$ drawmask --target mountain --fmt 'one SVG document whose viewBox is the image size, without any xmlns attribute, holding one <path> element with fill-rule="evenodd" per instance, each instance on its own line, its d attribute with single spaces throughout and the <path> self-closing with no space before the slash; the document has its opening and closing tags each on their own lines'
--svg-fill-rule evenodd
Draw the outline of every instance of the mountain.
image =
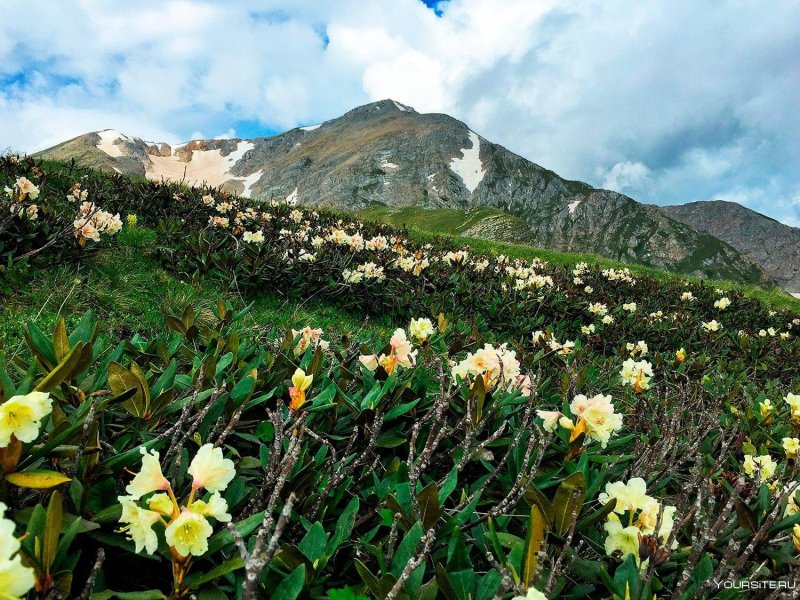
<svg viewBox="0 0 800 600">
<path fill-rule="evenodd" d="M 643 205 L 622 194 L 571 181 L 479 136 L 463 123 L 445 114 L 419 114 L 412 108 L 389 99 L 352 109 L 341 117 L 316 125 L 296 128 L 279 135 L 255 139 L 197 140 L 175 146 L 142 140 L 113 130 L 88 133 L 39 154 L 48 158 L 75 158 L 84 164 L 159 179 L 183 180 L 190 184 L 205 183 L 251 198 L 291 197 L 306 205 L 356 210 L 372 206 L 459 209 L 491 208 L 517 217 L 530 231 L 530 244 L 556 250 L 596 253 L 613 259 L 699 276 L 772 284 L 770 276 L 730 245 L 673 218 L 655 206 Z"/>
<path fill-rule="evenodd" d="M 693 228 L 719 238 L 738 250 L 742 255 L 761 266 L 779 285 L 797 297 L 800 297 L 800 229 L 786 225 L 734 202 L 717 200 L 696 202 L 680 205 L 662 207 L 662 210 L 675 219 Z"/>
</svg>

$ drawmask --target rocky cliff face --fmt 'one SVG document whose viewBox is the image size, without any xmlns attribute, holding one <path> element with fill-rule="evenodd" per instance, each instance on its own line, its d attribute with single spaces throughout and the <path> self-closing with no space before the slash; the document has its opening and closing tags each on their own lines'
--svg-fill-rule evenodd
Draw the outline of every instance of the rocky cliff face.
<svg viewBox="0 0 800 600">
<path fill-rule="evenodd" d="M 669 216 L 690 226 L 725 241 L 746 257 L 760 265 L 780 286 L 800 298 L 800 229 L 788 226 L 733 202 L 719 201 L 703 201 L 661 208 Z"/>
<path fill-rule="evenodd" d="M 44 156 L 60 158 L 75 156 L 84 163 L 157 179 L 183 180 L 191 184 L 206 183 L 251 198 L 292 197 L 307 205 L 355 210 L 378 204 L 393 207 L 414 206 L 461 209 L 486 207 L 502 210 L 522 219 L 531 231 L 534 245 L 553 249 L 595 253 L 616 259 L 699 276 L 769 283 L 770 278 L 757 266 L 725 242 L 678 221 L 654 207 L 643 205 L 626 196 L 566 179 L 479 136 L 461 122 L 442 114 L 421 114 L 398 102 L 386 100 L 359 107 L 336 119 L 318 125 L 296 128 L 277 136 L 247 140 L 201 140 L 175 146 L 141 140 L 110 130 L 85 135 L 44 152 Z"/>
</svg>

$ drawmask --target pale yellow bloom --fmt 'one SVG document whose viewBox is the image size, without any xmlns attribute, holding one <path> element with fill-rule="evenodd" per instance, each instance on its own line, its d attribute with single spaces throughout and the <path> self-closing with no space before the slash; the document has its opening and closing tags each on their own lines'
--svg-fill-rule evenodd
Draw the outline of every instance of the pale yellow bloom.
<svg viewBox="0 0 800 600">
<path fill-rule="evenodd" d="M 685 349 L 682 347 L 677 351 L 676 352 L 676 360 L 681 363 L 685 361 L 686 357 L 686 353 Z"/>
<path fill-rule="evenodd" d="M 612 434 L 621 429 L 623 424 L 622 416 L 616 413 L 610 395 L 599 394 L 589 399 L 584 395 L 577 395 L 569 407 L 573 415 L 583 420 L 586 426 L 586 435 L 590 438 L 601 442 L 601 446 L 605 448 Z"/>
<path fill-rule="evenodd" d="M 775 407 L 768 398 L 767 399 L 759 403 L 759 408 L 762 418 L 766 418 L 775 411 Z"/>
<path fill-rule="evenodd" d="M 755 479 L 758 474 L 761 481 L 765 481 L 771 478 L 775 474 L 776 464 L 770 455 L 754 456 L 748 454 L 744 456 L 743 469 L 748 476 Z"/>
<path fill-rule="evenodd" d="M 795 437 L 793 438 L 787 437 L 782 438 L 782 445 L 784 450 L 786 454 L 787 459 L 797 459 L 798 451 L 800 451 L 800 439 Z"/>
<path fill-rule="evenodd" d="M 41 420 L 52 411 L 52 401 L 48 393 L 34 391 L 28 394 L 12 396 L 0 406 L 0 448 L 8 446 L 12 435 L 22 442 L 32 442 L 38 437 Z"/>
<path fill-rule="evenodd" d="M 639 540 L 640 530 L 635 526 L 623 527 L 617 515 L 611 513 L 607 521 L 604 526 L 607 536 L 604 544 L 607 555 L 612 556 L 618 551 L 622 558 L 632 555 L 638 558 L 639 552 Z"/>
<path fill-rule="evenodd" d="M 159 461 L 159 453 L 154 450 L 147 451 L 143 446 L 140 450 L 142 457 L 142 467 L 131 482 L 126 488 L 126 492 L 131 496 L 133 500 L 137 500 L 144 495 L 154 491 L 165 490 L 169 487 L 169 482 L 163 475 Z"/>
<path fill-rule="evenodd" d="M 537 410 L 537 416 L 543 420 L 543 428 L 548 432 L 552 433 L 555 429 L 558 423 L 559 418 L 561 417 L 561 413 L 557 411 L 549 411 Z"/>
<path fill-rule="evenodd" d="M 208 551 L 208 539 L 214 531 L 205 517 L 191 510 L 184 509 L 177 518 L 168 525 L 165 532 L 165 538 L 168 545 L 172 547 L 183 557 L 191 555 L 200 556 Z"/>
<path fill-rule="evenodd" d="M 430 319 L 426 318 L 421 318 L 419 319 L 412 319 L 409 327 L 409 331 L 414 338 L 420 343 L 426 340 L 434 331 L 434 326 Z"/>
<path fill-rule="evenodd" d="M 636 524 L 645 535 L 649 535 L 655 533 L 655 529 L 658 521 L 659 513 L 661 510 L 661 521 L 658 535 L 665 543 L 672 531 L 674 524 L 674 516 L 677 509 L 675 506 L 665 506 L 662 512 L 661 503 L 653 498 L 648 498 L 645 502 L 637 519 Z"/>
<path fill-rule="evenodd" d="M 120 522 L 126 524 L 121 530 L 126 532 L 128 539 L 134 541 L 136 554 L 144 550 L 151 555 L 157 550 L 158 542 L 156 533 L 153 529 L 153 525 L 161 518 L 160 514 L 154 511 L 143 509 L 137 506 L 134 498 L 121 496 L 118 499 L 122 507 Z"/>
<path fill-rule="evenodd" d="M 613 499 L 617 501 L 613 512 L 621 514 L 627 511 L 635 511 L 641 509 L 653 499 L 646 494 L 646 482 L 641 478 L 631 478 L 627 483 L 621 481 L 615 482 L 610 482 L 606 484 L 604 493 L 599 494 L 598 499 L 603 505 Z"/>
<path fill-rule="evenodd" d="M 635 361 L 629 357 L 623 364 L 620 374 L 623 384 L 631 386 L 636 392 L 640 392 L 649 388 L 649 384 L 650 380 L 653 375 L 652 366 L 647 360 Z"/>
<path fill-rule="evenodd" d="M 198 500 L 189 505 L 189 509 L 197 513 L 206 517 L 211 517 L 221 522 L 230 522 L 231 516 L 228 512 L 228 505 L 225 499 L 216 491 L 207 501 Z"/>
<path fill-rule="evenodd" d="M 359 356 L 359 362 L 366 368 L 370 371 L 375 371 L 378 366 L 378 359 L 377 355 L 374 354 L 370 355 L 363 355 Z"/>
<path fill-rule="evenodd" d="M 4 516 L 6 505 L 0 501 L 0 597 L 12 599 L 25 596 L 30 589 L 34 587 L 35 579 L 33 569 L 23 565 L 19 553 L 20 543 L 14 534 L 15 527 L 14 522 Z"/>
<path fill-rule="evenodd" d="M 708 322 L 702 322 L 701 324 L 704 330 L 708 332 L 715 332 L 719 331 L 722 327 L 720 323 L 715 320 L 712 320 Z"/>
<path fill-rule="evenodd" d="M 548 600 L 546 595 L 534 587 L 530 587 L 524 596 L 516 596 L 511 600 Z"/>
<path fill-rule="evenodd" d="M 168 494 L 162 493 L 156 493 L 147 499 L 147 503 L 150 510 L 157 512 L 165 516 L 172 516 L 174 505 Z"/>
<path fill-rule="evenodd" d="M 235 475 L 235 467 L 233 461 L 224 457 L 221 448 L 216 448 L 208 443 L 201 446 L 188 468 L 188 472 L 193 478 L 192 489 L 204 488 L 210 492 L 224 491 Z"/>
</svg>

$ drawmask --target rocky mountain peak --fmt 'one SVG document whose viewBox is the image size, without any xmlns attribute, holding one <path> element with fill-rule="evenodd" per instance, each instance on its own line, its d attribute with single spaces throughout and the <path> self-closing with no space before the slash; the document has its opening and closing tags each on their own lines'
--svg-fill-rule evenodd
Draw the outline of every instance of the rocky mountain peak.
<svg viewBox="0 0 800 600">
<path fill-rule="evenodd" d="M 294 197 L 302 204 L 359 211 L 372 206 L 439 208 L 462 210 L 486 208 L 510 214 L 530 230 L 529 244 L 557 250 L 591 252 L 619 260 L 708 277 L 764 282 L 770 279 L 760 268 L 718 237 L 672 218 L 658 208 L 642 205 L 629 197 L 565 178 L 485 139 L 462 122 L 444 114 L 423 114 L 396 100 L 385 99 L 358 107 L 324 123 L 301 126 L 275 136 L 251 139 L 197 140 L 175 146 L 146 141 L 111 129 L 78 137 L 41 153 L 52 158 L 78 158 L 86 164 L 158 179 L 180 180 L 190 184 L 205 184 L 252 198 Z"/>
</svg>

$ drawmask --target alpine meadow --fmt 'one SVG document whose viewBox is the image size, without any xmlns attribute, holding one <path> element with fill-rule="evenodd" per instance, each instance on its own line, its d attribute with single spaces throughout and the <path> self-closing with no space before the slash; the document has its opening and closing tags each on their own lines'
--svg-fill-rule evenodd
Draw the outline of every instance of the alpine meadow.
<svg viewBox="0 0 800 600">
<path fill-rule="evenodd" d="M 716 8 L 661 2 L 612 6 L 470 0 L 321 3 L 182 1 L 23 3 L 0 8 L 0 247 L 0 600 L 784 600 L 800 598 L 800 229 L 796 102 L 799 92 L 795 9 L 774 7 L 774 18 L 726 0 Z M 565 178 L 516 152 L 552 163 Z"/>
</svg>

